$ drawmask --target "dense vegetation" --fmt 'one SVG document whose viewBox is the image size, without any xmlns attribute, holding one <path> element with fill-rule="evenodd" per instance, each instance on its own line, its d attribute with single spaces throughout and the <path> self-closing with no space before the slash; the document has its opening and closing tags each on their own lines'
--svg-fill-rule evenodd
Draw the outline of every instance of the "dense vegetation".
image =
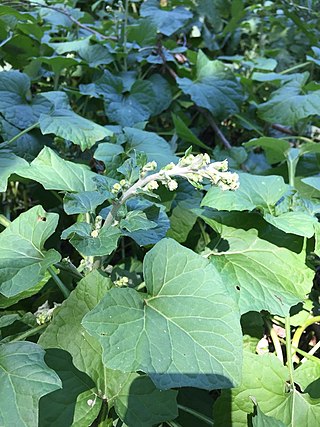
<svg viewBox="0 0 320 427">
<path fill-rule="evenodd" d="M 317 268 L 320 263 L 320 96 L 320 3 L 315 0 L 286 1 L 204 0 L 87 1 L 83 0 L 3 1 L 0 6 L 0 354 L 0 425 L 6 427 L 90 427 L 117 427 L 290 426 L 320 426 L 320 292 Z"/>
</svg>

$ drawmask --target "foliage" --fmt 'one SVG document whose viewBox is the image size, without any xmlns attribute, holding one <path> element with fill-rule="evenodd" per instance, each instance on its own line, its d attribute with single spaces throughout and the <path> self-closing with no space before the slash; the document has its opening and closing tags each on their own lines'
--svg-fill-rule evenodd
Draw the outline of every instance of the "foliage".
<svg viewBox="0 0 320 427">
<path fill-rule="evenodd" d="M 154 0 L 114 2 L 110 0 L 9 0 L 0 5 L 0 337 L 0 426 L 120 427 L 259 426 L 320 426 L 319 350 L 320 181 L 319 47 L 320 9 L 318 0 L 257 2 L 241 0 Z"/>
</svg>

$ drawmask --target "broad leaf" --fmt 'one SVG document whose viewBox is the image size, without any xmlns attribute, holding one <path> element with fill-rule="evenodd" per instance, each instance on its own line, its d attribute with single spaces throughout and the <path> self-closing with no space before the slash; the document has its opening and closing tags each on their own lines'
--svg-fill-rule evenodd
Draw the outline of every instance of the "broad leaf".
<svg viewBox="0 0 320 427">
<path fill-rule="evenodd" d="M 141 17 L 148 17 L 157 27 L 159 31 L 163 34 L 167 36 L 171 35 L 184 26 L 193 16 L 191 12 L 184 8 L 179 6 L 171 10 L 167 10 L 160 7 L 158 0 L 147 0 L 143 2 L 140 11 Z"/>
<path fill-rule="evenodd" d="M 90 425 L 98 415 L 100 408 L 100 404 L 88 404 L 91 400 L 93 403 L 96 398 L 93 388 L 95 387 L 94 381 L 84 373 L 80 371 L 73 365 L 71 355 L 65 351 L 58 349 L 47 349 L 45 359 L 46 364 L 58 374 L 62 384 L 62 388 L 44 396 L 40 401 L 39 408 L 39 426 L 44 427 L 50 427 L 56 423 L 61 427 L 79 426 L 84 425 Z"/>
<path fill-rule="evenodd" d="M 80 85 L 80 89 L 81 93 L 97 97 L 101 96 L 104 97 L 106 114 L 110 120 L 123 126 L 131 126 L 149 119 L 153 115 L 159 114 L 164 109 L 168 107 L 171 101 L 171 94 L 167 83 L 161 76 L 150 78 L 150 80 L 136 80 L 134 73 L 130 72 L 120 74 L 120 76 L 116 76 L 105 70 L 103 75 L 93 83 L 86 85 Z M 162 86 L 160 102 L 158 100 L 159 96 L 158 92 L 159 90 L 158 85 Z"/>
<path fill-rule="evenodd" d="M 239 305 L 241 313 L 245 313 L 249 311 L 256 311 L 267 310 L 273 314 L 288 315 L 290 307 L 304 299 L 307 293 L 311 291 L 313 272 L 305 264 L 305 255 L 303 251 L 297 254 L 286 249 L 275 245 L 259 238 L 255 229 L 245 231 L 224 226 L 213 220 L 206 214 L 201 217 L 222 236 L 217 247 L 212 253 L 211 261 L 229 287 L 237 289 L 240 295 Z"/>
<path fill-rule="evenodd" d="M 283 180 L 282 176 L 261 176 L 249 174 L 239 174 L 240 186 L 238 190 L 233 192 L 229 191 L 222 191 L 217 187 L 212 187 L 205 196 L 202 202 L 202 206 L 207 206 L 219 210 L 233 211 L 235 210 L 242 211 L 246 210 L 250 211 L 257 209 L 261 211 L 265 220 L 276 227 L 287 233 L 292 233 L 310 238 L 314 235 L 317 219 L 305 209 L 305 211 L 301 211 L 294 207 L 293 201 L 286 195 L 290 188 Z"/>
<path fill-rule="evenodd" d="M 134 240 L 141 246 L 144 246 L 157 243 L 160 240 L 165 237 L 170 224 L 168 217 L 163 206 L 154 204 L 148 200 L 142 199 L 133 199 L 128 201 L 127 206 L 129 213 L 138 210 L 143 211 L 149 221 L 156 225 L 146 230 L 141 229 L 133 231 L 127 231 L 123 230 L 123 234 L 128 236 Z"/>
<path fill-rule="evenodd" d="M 207 389 L 229 387 L 239 380 L 239 360 L 241 360 L 241 337 L 238 312 L 236 302 L 229 294 L 219 275 L 209 261 L 169 239 L 163 239 L 146 256 L 144 260 L 144 277 L 148 294 L 142 294 L 132 289 L 112 289 L 92 311 L 85 316 L 82 322 L 88 332 L 98 339 L 104 349 L 103 360 L 107 367 L 124 371 L 140 370 L 147 373 L 158 387 L 164 389 L 173 387 L 190 386 Z"/>
<path fill-rule="evenodd" d="M 298 75 L 287 82 L 279 89 L 273 92 L 269 101 L 259 105 L 258 109 L 259 115 L 262 119 L 271 123 L 280 123 L 283 125 L 294 126 L 301 120 L 310 116 L 319 114 L 320 90 L 307 92 L 304 87 L 309 76 L 309 73 L 304 73 Z"/>
<path fill-rule="evenodd" d="M 95 383 L 98 399 L 93 399 L 93 406 L 100 408 L 101 404 L 101 398 L 107 397 L 110 406 L 114 405 L 117 413 L 128 425 L 135 427 L 148 427 L 159 422 L 175 418 L 177 414 L 175 399 L 177 393 L 173 391 L 159 392 L 148 377 L 130 373 L 123 373 L 104 368 L 102 361 L 102 350 L 97 340 L 88 334 L 81 324 L 82 319 L 86 313 L 93 309 L 108 292 L 112 285 L 111 280 L 95 270 L 80 281 L 76 289 L 64 303 L 52 322 L 40 338 L 40 344 L 44 347 L 60 348 L 66 350 L 72 355 L 74 365 L 80 370 L 90 376 Z M 144 409 L 148 406 L 148 412 Z"/>
<path fill-rule="evenodd" d="M 67 193 L 64 197 L 64 209 L 67 214 L 70 215 L 89 212 L 94 213 L 96 208 L 105 201 L 109 196 L 105 193 L 101 193 L 97 191 L 83 191 L 85 192 L 73 193 Z"/>
<path fill-rule="evenodd" d="M 227 427 L 235 426 L 242 427 L 247 427 L 247 415 L 253 412 L 253 405 L 252 397 L 259 406 L 262 412 L 266 415 L 281 421 L 285 426 L 292 427 L 307 425 L 309 426 L 318 425 L 318 421 L 320 413 L 320 400 L 311 399 L 307 393 L 300 393 L 296 390 L 290 392 L 286 392 L 286 387 L 289 376 L 288 370 L 279 360 L 275 355 L 271 354 L 260 356 L 246 352 L 244 354 L 242 382 L 241 386 L 236 388 L 231 391 L 223 391 L 221 397 L 219 397 L 214 406 L 214 419 L 216 424 Z M 229 407 L 231 401 L 231 413 L 225 409 L 229 401 Z"/>
<path fill-rule="evenodd" d="M 185 94 L 189 95 L 196 105 L 207 109 L 216 117 L 222 120 L 226 118 L 230 115 L 238 112 L 240 106 L 244 99 L 241 87 L 230 70 L 226 68 L 222 62 L 217 60 L 211 62 L 200 50 L 197 59 L 197 76 L 195 81 L 185 78 L 177 78 L 178 85 Z"/>
<path fill-rule="evenodd" d="M 17 342 L 0 345 L 0 379 L 2 394 L 0 402 L 0 421 L 1 425 L 6 426 L 14 425 L 24 427 L 32 427 L 38 425 L 38 402 L 41 397 L 61 387 L 61 381 L 55 372 L 48 368 L 44 362 L 44 351 L 36 344 L 29 342 Z"/>
<path fill-rule="evenodd" d="M 23 159 L 17 156 L 11 152 L 7 150 L 0 150 L 0 192 L 5 192 L 7 188 L 7 181 L 11 174 L 15 173 L 20 169 L 24 168 L 29 167 L 29 164 Z"/>
<path fill-rule="evenodd" d="M 129 211 L 125 218 L 120 221 L 120 227 L 126 229 L 129 233 L 134 232 L 140 230 L 149 230 L 153 228 L 157 227 L 157 223 L 153 221 L 149 220 L 145 212 L 138 210 L 131 210 L 133 211 Z"/>
<path fill-rule="evenodd" d="M 53 150 L 46 146 L 39 154 L 35 160 L 31 163 L 29 168 L 18 172 L 20 176 L 34 180 L 42 184 L 44 188 L 50 190 L 50 189 L 74 192 L 89 191 L 95 190 L 96 186 L 92 178 L 99 176 L 91 171 L 87 166 L 64 160 L 57 155 Z"/>
<path fill-rule="evenodd" d="M 92 225 L 87 223 L 79 222 L 64 230 L 61 236 L 62 239 L 70 239 L 70 243 L 84 256 L 101 256 L 108 255 L 117 248 L 118 240 L 121 235 L 121 231 L 116 227 L 103 227 L 99 230 L 94 230 Z"/>
<path fill-rule="evenodd" d="M 127 152 L 134 154 L 133 151 L 145 153 L 148 161 L 156 161 L 159 168 L 163 167 L 172 162 L 177 162 L 177 156 L 175 156 L 172 149 L 165 139 L 164 139 L 155 133 L 133 128 L 124 127 L 124 132 L 127 138 Z"/>
<path fill-rule="evenodd" d="M 272 417 L 270 417 L 266 415 L 261 411 L 259 406 L 256 406 L 256 409 L 257 413 L 252 419 L 252 426 L 255 427 L 286 427 L 286 426 L 283 422 Z"/>
<path fill-rule="evenodd" d="M 67 109 L 58 109 L 49 114 L 42 114 L 39 119 L 40 127 L 43 134 L 48 134 L 52 133 L 55 135 L 70 141 L 80 146 L 82 151 L 92 147 L 97 142 L 113 134 L 108 129 L 78 115 L 71 110 Z"/>
<path fill-rule="evenodd" d="M 320 364 L 317 359 L 315 361 L 309 359 L 303 363 L 295 370 L 295 374 L 294 378 L 296 383 L 298 384 L 302 391 L 309 394 L 311 398 L 320 399 Z"/>
<path fill-rule="evenodd" d="M 30 79 L 26 74 L 15 71 L 0 72 L 0 110 L 4 118 L 11 124 L 22 130 L 34 124 L 38 121 L 40 114 L 48 112 L 51 107 L 51 103 L 41 95 L 36 95 L 32 100 L 30 90 Z"/>
<path fill-rule="evenodd" d="M 265 151 L 267 159 L 270 164 L 278 163 L 286 159 L 286 153 L 290 148 L 290 144 L 288 141 L 280 139 L 268 137 L 263 137 L 251 140 L 243 145 L 247 148 L 261 147 Z"/>
<path fill-rule="evenodd" d="M 302 183 L 303 182 L 308 185 L 314 188 L 319 191 L 319 198 L 320 196 L 320 176 L 311 176 L 313 177 L 309 177 L 302 179 Z"/>
<path fill-rule="evenodd" d="M 56 228 L 58 221 L 58 215 L 54 213 L 46 213 L 41 206 L 35 206 L 22 214 L 7 227 L 0 235 L 0 292 L 7 297 L 12 297 L 35 286 L 43 278 L 47 268 L 60 260 L 60 254 L 52 248 L 48 251 L 44 250 L 44 243 L 53 233 Z"/>
</svg>

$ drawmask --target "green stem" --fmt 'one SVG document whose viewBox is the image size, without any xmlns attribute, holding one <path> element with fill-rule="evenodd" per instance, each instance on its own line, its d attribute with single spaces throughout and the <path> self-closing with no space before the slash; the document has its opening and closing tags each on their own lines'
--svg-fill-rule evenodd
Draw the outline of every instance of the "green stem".
<svg viewBox="0 0 320 427">
<path fill-rule="evenodd" d="M 8 145 L 14 142 L 22 136 L 30 131 L 35 128 L 39 126 L 39 122 L 37 122 L 27 128 L 16 135 L 11 139 L 8 141 L 4 143 L 7 145 Z"/>
<path fill-rule="evenodd" d="M 31 336 L 33 336 L 37 334 L 38 332 L 48 326 L 46 325 L 48 324 L 42 324 L 27 331 L 19 335 L 10 341 L 11 342 L 22 341 Z"/>
<path fill-rule="evenodd" d="M 304 67 L 311 64 L 309 63 L 311 62 L 304 62 L 304 63 L 296 65 L 280 72 L 279 74 L 283 75 L 284 74 L 291 73 L 289 72 L 294 71 L 296 70 Z"/>
<path fill-rule="evenodd" d="M 0 214 L 0 224 L 6 228 L 10 225 L 11 221 L 7 218 L 4 215 Z"/>
<path fill-rule="evenodd" d="M 307 354 L 308 355 L 309 355 L 309 357 L 313 356 L 314 353 L 319 350 L 320 346 L 320 341 L 318 341 L 318 343 L 313 347 L 312 348 Z M 305 363 L 308 358 L 308 356 L 306 356 L 301 360 L 301 363 Z M 316 358 L 318 362 L 319 364 L 320 362 L 320 360 L 317 358 Z"/>
<path fill-rule="evenodd" d="M 291 344 L 292 349 L 297 352 L 297 353 L 314 362 L 320 365 L 320 360 L 319 358 L 312 355 L 310 349 L 310 352 L 308 353 L 298 348 L 294 347 Z M 286 340 L 279 338 L 280 342 L 286 345 Z"/>
<path fill-rule="evenodd" d="M 201 420 L 212 427 L 213 423 L 213 420 L 212 420 L 208 417 L 195 410 L 184 406 L 180 404 L 178 404 L 178 409 L 179 409 L 192 415 L 200 420 Z"/>
<path fill-rule="evenodd" d="M 68 289 L 60 279 L 53 269 L 52 267 L 48 267 L 48 271 L 57 285 L 61 291 L 65 298 L 68 298 L 70 294 L 70 292 Z"/>
<path fill-rule="evenodd" d="M 290 315 L 289 315 L 285 317 L 285 321 L 286 341 L 287 365 L 289 370 L 289 377 L 292 391 L 294 388 L 294 371 L 292 355 L 291 338 L 291 330 L 290 319 Z"/>
<path fill-rule="evenodd" d="M 86 261 L 87 266 L 89 269 L 89 271 L 92 271 L 94 263 L 94 256 L 88 256 L 84 257 L 87 262 Z M 90 226 L 91 224 L 91 218 L 90 213 L 86 213 L 85 215 L 86 221 Z"/>
<path fill-rule="evenodd" d="M 53 80 L 53 90 L 56 91 L 57 91 L 59 87 L 59 83 L 60 73 L 55 73 Z"/>
<path fill-rule="evenodd" d="M 284 361 L 283 354 L 281 344 L 278 336 L 275 330 L 270 322 L 266 321 L 268 328 L 269 328 L 270 336 L 272 340 L 275 350 L 275 352 L 278 358 L 281 362 L 283 365 Z"/>
<path fill-rule="evenodd" d="M 316 316 L 306 320 L 295 332 L 292 339 L 292 346 L 295 346 L 293 347 L 298 348 L 300 339 L 305 329 L 309 326 L 317 322 L 320 322 L 320 316 Z M 294 351 L 293 354 L 295 353 Z"/>
<path fill-rule="evenodd" d="M 123 29 L 123 43 L 124 61 L 124 70 L 127 71 L 127 34 L 128 16 L 128 8 L 129 0 L 125 0 L 125 13 Z"/>
</svg>

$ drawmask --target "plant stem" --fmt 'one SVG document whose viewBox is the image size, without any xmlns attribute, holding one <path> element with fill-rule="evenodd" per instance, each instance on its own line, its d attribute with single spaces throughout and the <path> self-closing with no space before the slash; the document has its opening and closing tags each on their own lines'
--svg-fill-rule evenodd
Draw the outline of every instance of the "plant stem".
<svg viewBox="0 0 320 427">
<path fill-rule="evenodd" d="M 192 415 L 200 420 L 201 420 L 212 427 L 213 425 L 213 420 L 210 419 L 210 418 L 203 414 L 193 409 L 186 407 L 182 405 L 178 404 L 178 409 L 179 409 Z"/>
<path fill-rule="evenodd" d="M 216 134 L 227 150 L 230 150 L 232 147 L 230 143 L 220 129 L 214 120 L 210 113 L 202 109 L 200 109 L 200 112 L 205 115 L 206 118 L 208 122 Z"/>
<path fill-rule="evenodd" d="M 307 62 L 305 62 L 301 64 L 298 64 L 294 66 L 280 72 L 279 74 L 283 75 L 284 74 L 291 73 L 289 72 L 294 71 L 296 70 L 304 67 L 311 64 L 310 63 L 309 61 Z"/>
<path fill-rule="evenodd" d="M 125 0 L 125 12 L 123 28 L 123 43 L 124 61 L 124 70 L 127 71 L 127 34 L 128 16 L 128 6 L 129 0 Z"/>
<path fill-rule="evenodd" d="M 10 225 L 11 221 L 3 215 L 1 213 L 0 215 L 0 224 L 6 228 L 7 227 Z"/>
<path fill-rule="evenodd" d="M 318 341 L 318 342 L 307 354 L 307 355 L 312 356 L 313 356 L 313 355 L 320 347 L 320 341 Z M 301 363 L 305 363 L 308 358 L 308 356 L 305 356 L 301 361 Z M 318 363 L 320 363 L 320 361 L 317 357 Z"/>
<path fill-rule="evenodd" d="M 292 356 L 291 339 L 290 315 L 289 315 L 285 317 L 285 321 L 286 341 L 287 365 L 289 370 L 289 377 L 292 391 L 294 388 L 294 377 L 293 372 L 294 372 Z"/>
<path fill-rule="evenodd" d="M 69 290 L 60 279 L 53 269 L 52 267 L 48 267 L 48 271 L 57 285 L 61 291 L 65 298 L 68 298 L 70 294 L 70 292 Z"/>
<path fill-rule="evenodd" d="M 105 423 L 105 420 L 107 416 L 108 411 L 108 407 L 106 402 L 103 399 L 101 409 L 98 418 L 98 423 L 97 427 L 104 427 Z"/>
<path fill-rule="evenodd" d="M 300 339 L 305 329 L 309 326 L 317 322 L 320 322 L 320 316 L 316 316 L 306 320 L 295 332 L 292 339 L 292 346 L 298 348 Z M 296 352 L 293 352 L 293 356 L 294 354 Z"/>
<path fill-rule="evenodd" d="M 14 142 L 22 136 L 30 131 L 35 128 L 39 126 L 39 122 L 37 122 L 35 123 L 19 133 L 9 140 L 10 141 L 5 142 L 6 145 L 8 145 Z"/>
<path fill-rule="evenodd" d="M 24 339 L 34 335 L 38 333 L 38 332 L 48 326 L 46 325 L 48 324 L 42 324 L 27 331 L 19 335 L 10 341 L 10 342 L 23 341 Z"/>
<path fill-rule="evenodd" d="M 271 338 L 275 349 L 276 354 L 278 358 L 281 362 L 283 365 L 284 361 L 283 354 L 280 341 L 278 336 L 275 330 L 272 325 L 268 321 L 267 325 L 268 324 L 270 335 Z"/>
<path fill-rule="evenodd" d="M 320 365 L 320 360 L 319 358 L 312 355 L 310 349 L 310 352 L 308 353 L 298 348 L 294 347 L 291 344 L 292 349 L 296 351 L 297 353 L 314 362 Z M 279 338 L 280 342 L 286 345 L 286 340 Z"/>
</svg>

